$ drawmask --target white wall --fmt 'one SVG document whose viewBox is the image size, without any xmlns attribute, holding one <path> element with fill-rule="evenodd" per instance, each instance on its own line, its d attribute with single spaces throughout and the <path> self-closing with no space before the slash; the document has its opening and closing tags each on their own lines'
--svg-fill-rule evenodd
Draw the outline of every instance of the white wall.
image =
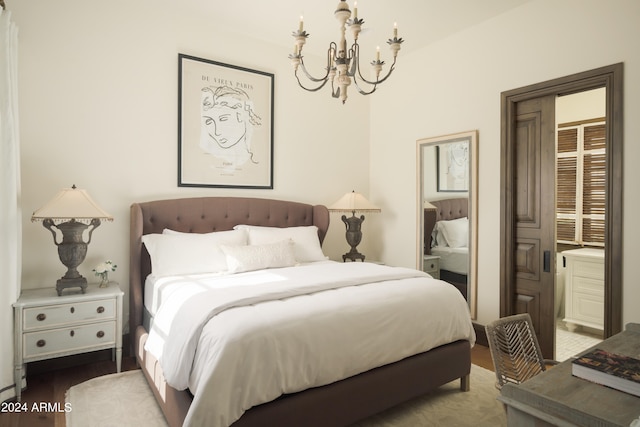
<svg viewBox="0 0 640 427">
<path fill-rule="evenodd" d="M 401 53 L 395 74 L 370 98 L 352 95 L 344 106 L 330 98 L 326 90 L 311 95 L 296 87 L 287 58 L 290 50 L 243 38 L 183 8 L 179 2 L 136 1 L 32 0 L 9 3 L 19 30 L 20 115 L 22 147 L 24 288 L 51 286 L 65 272 L 47 230 L 29 222 L 30 213 L 50 199 L 58 189 L 75 184 L 86 189 L 116 220 L 97 229 L 81 272 L 87 277 L 97 262 L 109 257 L 121 265 L 113 277 L 128 290 L 128 206 L 135 201 L 198 195 L 246 195 L 331 204 L 347 191 L 358 190 L 383 209 L 381 214 L 367 215 L 361 251 L 369 258 L 405 266 L 416 266 L 416 139 L 479 129 L 479 279 L 478 322 L 486 323 L 499 315 L 499 218 L 500 92 L 619 62 L 625 62 L 624 252 L 631 253 L 640 237 L 633 215 L 640 206 L 640 196 L 630 183 L 638 182 L 640 171 L 632 162 L 640 157 L 640 149 L 633 136 L 639 134 L 640 95 L 640 52 L 633 45 L 640 35 L 637 23 L 640 5 L 636 0 L 537 0 L 411 54 Z M 177 53 L 183 53 L 275 73 L 275 190 L 191 189 L 177 188 Z M 632 286 L 640 268 L 631 261 L 624 262 L 624 322 L 640 320 L 632 302 L 640 300 L 640 287 Z M 336 259 L 347 249 L 340 218 L 334 215 L 326 245 L 327 254 Z"/>
<path fill-rule="evenodd" d="M 624 254 L 633 254 L 640 237 L 634 214 L 640 207 L 640 194 L 631 184 L 640 181 L 640 169 L 634 166 L 640 155 L 640 146 L 634 136 L 640 134 L 640 122 L 632 118 L 640 116 L 640 52 L 634 44 L 640 37 L 640 3 L 634 0 L 607 2 L 596 0 L 536 0 L 414 53 L 401 57 L 394 77 L 379 90 L 371 105 L 371 198 L 390 214 L 384 215 L 382 240 L 384 250 L 382 258 L 386 263 L 408 266 L 416 266 L 416 200 L 415 145 L 417 139 L 479 129 L 479 210 L 478 323 L 485 324 L 499 316 L 500 116 L 500 94 L 504 91 L 624 61 L 624 213 Z M 640 287 L 636 286 L 640 266 L 628 255 L 623 261 L 623 322 L 640 321 L 640 313 L 633 303 L 640 300 Z"/>
<path fill-rule="evenodd" d="M 181 6 L 179 2 L 160 2 L 148 0 L 102 2 L 81 0 L 30 0 L 11 2 L 9 6 L 19 29 L 20 130 L 22 143 L 23 275 L 23 288 L 53 287 L 66 270 L 59 260 L 50 233 L 38 223 L 29 223 L 31 213 L 52 198 L 59 189 L 73 184 L 86 189 L 101 206 L 115 217 L 114 223 L 105 223 L 94 232 L 85 263 L 78 270 L 92 280 L 91 268 L 105 259 L 111 259 L 120 267 L 111 276 L 128 292 L 128 267 L 129 207 L 132 202 L 156 199 L 207 195 L 257 196 L 329 205 L 351 189 L 369 195 L 369 99 L 353 94 L 345 106 L 331 97 L 327 89 L 310 95 L 297 87 L 287 55 L 290 50 L 233 35 Z M 177 112 L 178 52 L 275 74 L 275 131 L 274 190 L 194 189 L 177 187 Z M 344 224 L 333 214 L 324 252 L 336 260 L 349 249 L 344 236 Z M 366 235 L 358 249 L 368 255 L 373 240 Z M 283 37 L 290 38 L 289 29 L 283 29 Z"/>
<path fill-rule="evenodd" d="M 556 100 L 556 124 L 560 124 L 592 119 L 601 118 L 606 116 L 606 88 L 599 88 L 592 90 L 586 91 L 559 97 Z"/>
</svg>

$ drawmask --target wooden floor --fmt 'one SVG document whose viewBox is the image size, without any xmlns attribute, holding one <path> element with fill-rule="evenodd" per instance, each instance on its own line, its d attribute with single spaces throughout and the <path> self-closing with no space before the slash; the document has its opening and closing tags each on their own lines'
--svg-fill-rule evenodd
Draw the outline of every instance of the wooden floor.
<svg viewBox="0 0 640 427">
<path fill-rule="evenodd" d="M 50 371 L 40 372 L 29 365 L 28 374 L 28 387 L 22 392 L 22 402 L 29 410 L 23 413 L 0 413 L 0 427 L 65 427 L 64 403 L 65 399 L 65 392 L 72 386 L 98 376 L 115 373 L 115 363 L 109 360 L 104 360 L 80 365 Z M 489 348 L 476 344 L 472 350 L 472 363 L 493 371 L 493 366 Z M 42 402 L 48 404 L 58 402 L 60 412 L 42 412 L 32 411 L 33 405 L 38 405 Z M 136 369 L 134 358 L 124 357 L 122 363 L 122 371 Z"/>
<path fill-rule="evenodd" d="M 26 404 L 27 412 L 0 413 L 0 427 L 65 427 L 64 403 L 66 390 L 75 385 L 95 377 L 115 373 L 116 369 L 115 363 L 110 360 L 101 360 L 101 361 L 72 366 L 51 371 L 37 372 L 43 369 L 36 366 L 32 368 L 31 364 L 27 366 L 27 388 L 22 391 L 21 406 Z M 59 410 L 38 412 L 31 410 L 41 403 L 58 403 Z M 137 369 L 134 358 L 124 357 L 122 361 L 122 371 Z"/>
<path fill-rule="evenodd" d="M 494 368 L 490 350 L 488 347 L 476 343 L 476 344 L 471 351 L 471 355 L 472 363 L 476 365 L 484 368 L 491 371 L 494 371 Z"/>
</svg>

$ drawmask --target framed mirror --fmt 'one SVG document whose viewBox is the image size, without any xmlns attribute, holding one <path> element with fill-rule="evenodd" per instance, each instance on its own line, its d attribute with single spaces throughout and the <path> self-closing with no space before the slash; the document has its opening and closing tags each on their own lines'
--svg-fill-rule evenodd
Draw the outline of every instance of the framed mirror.
<svg viewBox="0 0 640 427">
<path fill-rule="evenodd" d="M 418 269 L 425 271 L 435 277 L 450 283 L 460 291 L 468 302 L 472 319 L 476 319 L 477 301 L 477 227 L 478 219 L 477 198 L 478 156 L 477 151 L 478 133 L 476 130 L 417 140 L 417 171 L 418 183 L 417 188 L 418 224 L 417 251 Z"/>
</svg>

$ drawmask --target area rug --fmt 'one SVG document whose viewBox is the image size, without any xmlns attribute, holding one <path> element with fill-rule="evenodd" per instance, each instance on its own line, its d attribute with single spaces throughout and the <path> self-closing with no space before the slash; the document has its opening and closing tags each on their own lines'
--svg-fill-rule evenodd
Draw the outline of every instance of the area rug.
<svg viewBox="0 0 640 427">
<path fill-rule="evenodd" d="M 496 427 L 507 426 L 506 413 L 503 404 L 496 399 L 499 394 L 499 390 L 495 387 L 496 377 L 494 372 L 472 364 L 471 369 L 470 392 L 460 392 L 460 380 L 448 383 L 428 394 L 397 406 L 352 426 L 353 427 L 463 427 L 469 426 L 486 427 Z"/>
<path fill-rule="evenodd" d="M 462 393 L 459 389 L 460 380 L 456 380 L 443 386 L 429 394 L 393 408 L 354 425 L 353 427 L 395 427 L 468 426 L 506 426 L 506 417 L 502 404 L 496 400 L 499 391 L 495 388 L 495 373 L 472 364 L 471 375 L 471 391 Z M 71 411 L 66 414 L 66 427 L 144 427 L 167 427 L 160 409 L 140 370 L 134 370 L 95 378 L 72 387 L 67 391 L 66 400 L 71 406 Z"/>
<path fill-rule="evenodd" d="M 97 377 L 74 386 L 67 390 L 65 400 L 71 406 L 66 415 L 66 427 L 166 427 L 168 426 L 151 390 L 148 385 L 141 370 L 134 370 Z"/>
</svg>

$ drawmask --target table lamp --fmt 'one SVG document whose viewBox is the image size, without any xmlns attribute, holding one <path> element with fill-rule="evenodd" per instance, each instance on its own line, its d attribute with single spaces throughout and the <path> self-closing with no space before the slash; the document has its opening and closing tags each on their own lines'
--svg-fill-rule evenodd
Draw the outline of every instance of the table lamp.
<svg viewBox="0 0 640 427">
<path fill-rule="evenodd" d="M 437 216 L 437 208 L 432 204 L 428 201 L 425 200 L 423 203 L 424 215 L 424 221 L 423 225 L 424 229 L 424 255 L 431 255 L 431 243 L 432 239 L 431 235 L 433 230 L 433 226 L 436 224 Z M 429 225 L 431 225 L 431 229 L 427 229 Z"/>
<path fill-rule="evenodd" d="M 357 251 L 356 247 L 361 242 L 362 236 L 361 225 L 365 218 L 363 214 L 359 217 L 354 216 L 356 212 L 379 212 L 382 210 L 375 206 L 359 193 L 353 191 L 346 194 L 327 209 L 333 212 L 351 212 L 353 216 L 349 217 L 343 214 L 342 219 L 346 227 L 346 240 L 351 247 L 350 251 L 342 256 L 343 262 L 347 259 L 354 261 L 359 259 L 364 262 L 365 256 Z"/>
<path fill-rule="evenodd" d="M 56 289 L 59 297 L 65 288 L 80 287 L 83 294 L 87 290 L 87 280 L 77 271 L 77 267 L 84 261 L 93 231 L 101 224 L 101 220 L 113 221 L 113 217 L 107 213 L 95 203 L 85 190 L 76 188 L 75 184 L 70 188 L 65 188 L 58 192 L 55 197 L 42 207 L 34 212 L 31 218 L 31 222 L 42 221 L 44 227 L 48 229 L 53 235 L 54 244 L 58 247 L 58 253 L 60 260 L 68 269 L 65 275 L 56 281 Z M 83 232 L 89 228 L 87 243 L 83 242 Z M 57 234 L 54 228 L 58 229 L 62 234 L 62 241 L 58 242 Z"/>
</svg>

